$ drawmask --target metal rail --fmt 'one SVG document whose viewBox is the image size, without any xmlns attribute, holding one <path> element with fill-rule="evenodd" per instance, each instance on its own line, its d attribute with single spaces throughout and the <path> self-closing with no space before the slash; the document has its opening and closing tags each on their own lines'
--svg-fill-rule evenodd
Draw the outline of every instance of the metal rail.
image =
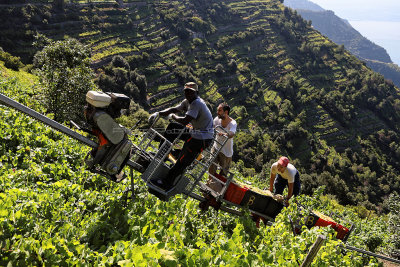
<svg viewBox="0 0 400 267">
<path fill-rule="evenodd" d="M 51 127 L 56 130 L 73 138 L 91 147 L 97 147 L 97 144 L 93 141 L 82 135 L 59 123 L 47 117 L 40 113 L 23 105 L 8 97 L 0 93 L 0 102 L 17 110 L 22 112 L 31 117 Z"/>
<path fill-rule="evenodd" d="M 16 101 L 0 93 L 0 103 L 13 108 L 41 122 L 62 133 L 90 147 L 95 148 L 99 145 L 97 143 L 82 135 L 59 123 L 32 109 L 28 107 L 23 105 Z M 130 160 L 127 163 L 128 166 L 135 168 L 139 165 L 134 162 Z"/>
<path fill-rule="evenodd" d="M 245 213 L 222 205 L 221 205 L 219 209 L 225 212 L 239 216 L 243 216 L 244 214 Z M 204 201 L 207 200 L 203 197 L 193 192 L 187 193 L 184 192 L 184 194 L 186 194 L 192 198 L 199 201 Z M 272 218 L 269 217 L 254 211 L 250 210 L 250 212 L 255 213 L 255 214 L 264 218 L 268 221 L 265 223 L 269 226 L 271 226 L 273 225 Z M 242 208 L 241 206 L 231 203 L 229 204 Z"/>
<path fill-rule="evenodd" d="M 396 263 L 400 264 L 400 260 L 395 259 L 382 255 L 378 254 L 368 251 L 354 247 L 347 245 L 344 247 L 349 250 L 351 250 L 364 254 L 378 258 L 395 263 Z"/>
</svg>

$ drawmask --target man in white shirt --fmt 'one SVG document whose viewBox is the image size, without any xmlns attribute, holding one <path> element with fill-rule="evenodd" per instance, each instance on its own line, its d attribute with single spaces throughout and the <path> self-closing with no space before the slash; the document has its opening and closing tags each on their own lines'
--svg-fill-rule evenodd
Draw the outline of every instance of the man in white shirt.
<svg viewBox="0 0 400 267">
<path fill-rule="evenodd" d="M 269 190 L 277 194 L 282 194 L 286 186 L 288 186 L 288 194 L 284 204 L 288 205 L 289 200 L 293 195 L 295 196 L 299 194 L 301 188 L 299 171 L 298 173 L 297 169 L 293 165 L 289 163 L 289 159 L 286 157 L 281 157 L 277 162 L 273 163 L 271 167 L 270 180 L 270 186 Z"/>
<path fill-rule="evenodd" d="M 215 160 L 215 163 L 219 164 L 222 168 L 220 174 L 227 176 L 232 161 L 233 149 L 233 138 L 236 132 L 237 126 L 236 121 L 229 116 L 230 107 L 227 103 L 223 103 L 218 106 L 217 111 L 217 117 L 214 118 L 214 127 L 221 126 L 227 131 L 228 139 L 224 146 L 222 147 Z M 209 174 L 215 175 L 217 168 L 216 164 L 212 164 L 209 169 Z"/>
</svg>

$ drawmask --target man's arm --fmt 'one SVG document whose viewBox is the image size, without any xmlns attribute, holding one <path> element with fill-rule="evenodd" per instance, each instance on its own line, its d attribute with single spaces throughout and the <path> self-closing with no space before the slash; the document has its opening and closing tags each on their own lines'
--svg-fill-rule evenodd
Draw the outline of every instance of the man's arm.
<svg viewBox="0 0 400 267">
<path fill-rule="evenodd" d="M 228 131 L 227 133 L 219 132 L 218 131 L 218 135 L 222 136 L 223 135 L 228 137 L 228 140 L 230 138 L 234 138 L 232 137 L 236 134 L 235 133 Z"/>
<path fill-rule="evenodd" d="M 178 108 L 174 107 L 171 107 L 159 112 L 160 116 L 164 116 L 162 117 L 168 116 L 168 115 L 173 113 L 177 113 L 179 112 Z"/>
<path fill-rule="evenodd" d="M 228 131 L 228 138 L 233 138 L 235 134 L 234 132 Z"/>
<path fill-rule="evenodd" d="M 234 126 L 228 131 L 227 130 L 227 134 L 223 133 L 219 133 L 219 135 L 227 135 L 228 139 L 233 138 L 236 132 L 236 123 L 232 125 Z M 214 124 L 215 126 L 215 123 Z"/>
<path fill-rule="evenodd" d="M 269 189 L 272 193 L 273 191 L 273 187 L 276 175 L 276 174 L 271 171 L 270 178 L 270 189 Z"/>
<path fill-rule="evenodd" d="M 194 118 L 189 115 L 186 114 L 185 117 L 181 117 L 174 114 L 173 113 L 171 118 L 177 122 L 183 125 L 186 125 L 191 122 Z"/>
<path fill-rule="evenodd" d="M 292 197 L 293 193 L 294 183 L 288 183 L 288 190 L 287 201 Z"/>
<path fill-rule="evenodd" d="M 288 194 L 286 199 L 285 200 L 285 205 L 288 206 L 289 206 L 289 201 L 293 194 L 293 191 L 294 183 L 288 183 Z"/>
</svg>

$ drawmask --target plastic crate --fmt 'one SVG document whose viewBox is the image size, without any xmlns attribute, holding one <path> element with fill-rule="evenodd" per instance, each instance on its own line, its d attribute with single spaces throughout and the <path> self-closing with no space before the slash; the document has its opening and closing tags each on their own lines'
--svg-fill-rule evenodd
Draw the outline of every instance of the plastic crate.
<svg viewBox="0 0 400 267">
<path fill-rule="evenodd" d="M 233 182 L 231 182 L 228 187 L 227 190 L 224 195 L 224 199 L 235 204 L 236 204 L 240 205 L 245 194 L 248 190 L 248 188 L 239 186 Z M 219 174 L 215 174 L 215 177 L 224 182 L 226 182 L 227 178 Z"/>
</svg>

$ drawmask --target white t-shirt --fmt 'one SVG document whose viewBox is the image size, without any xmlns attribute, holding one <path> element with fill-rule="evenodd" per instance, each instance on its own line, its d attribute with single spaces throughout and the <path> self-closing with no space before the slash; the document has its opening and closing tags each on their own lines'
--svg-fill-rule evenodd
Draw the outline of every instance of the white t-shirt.
<svg viewBox="0 0 400 267">
<path fill-rule="evenodd" d="M 297 170 L 290 162 L 287 166 L 284 172 L 283 173 L 279 172 L 277 166 L 278 166 L 278 162 L 275 162 L 271 167 L 271 173 L 273 173 L 281 175 L 281 177 L 288 180 L 288 183 L 294 183 L 295 179 L 295 176 L 297 172 Z"/>
<path fill-rule="evenodd" d="M 225 144 L 220 151 L 222 153 L 227 157 L 232 157 L 233 153 L 233 137 L 227 140 Z M 229 124 L 224 128 L 228 133 L 232 133 L 234 134 L 236 133 L 237 125 L 236 121 L 233 118 Z M 214 120 L 214 127 L 221 126 L 221 121 L 222 121 L 219 117 L 215 117 Z"/>
<path fill-rule="evenodd" d="M 187 99 L 183 100 L 180 104 L 175 107 L 180 111 L 184 111 L 188 115 L 195 118 L 190 122 L 194 128 L 190 130 L 190 133 L 193 138 L 202 140 L 207 139 L 212 139 L 214 132 L 212 115 L 206 104 L 203 99 L 198 97 L 190 103 Z"/>
</svg>

